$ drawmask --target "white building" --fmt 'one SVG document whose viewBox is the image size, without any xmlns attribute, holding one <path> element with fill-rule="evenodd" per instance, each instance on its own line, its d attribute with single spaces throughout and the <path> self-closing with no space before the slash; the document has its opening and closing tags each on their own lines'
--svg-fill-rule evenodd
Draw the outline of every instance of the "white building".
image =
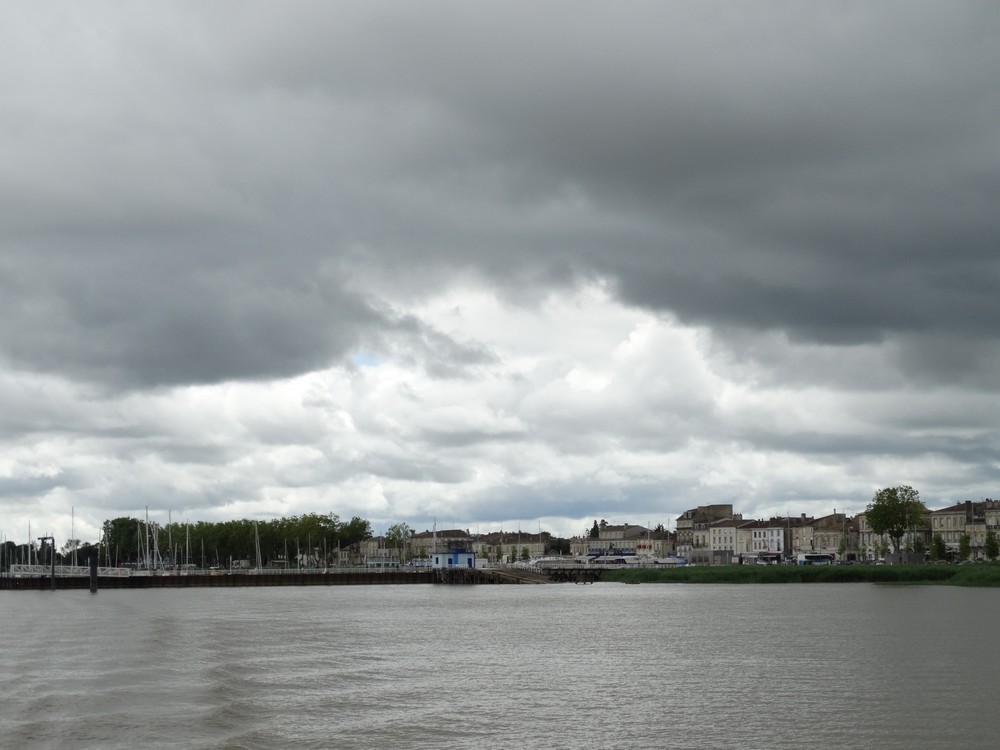
<svg viewBox="0 0 1000 750">
<path fill-rule="evenodd" d="M 431 567 L 435 569 L 458 568 L 475 568 L 475 552 L 462 549 L 452 549 L 444 551 L 431 552 Z"/>
</svg>

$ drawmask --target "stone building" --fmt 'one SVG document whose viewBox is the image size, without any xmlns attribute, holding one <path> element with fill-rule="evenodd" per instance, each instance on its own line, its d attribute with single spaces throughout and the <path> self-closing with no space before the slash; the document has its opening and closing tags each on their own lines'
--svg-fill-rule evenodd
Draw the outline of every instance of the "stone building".
<svg viewBox="0 0 1000 750">
<path fill-rule="evenodd" d="M 710 529 L 713 522 L 731 518 L 741 520 L 743 515 L 733 513 L 733 506 L 729 504 L 714 504 L 699 507 L 685 511 L 677 520 L 676 529 L 676 553 L 687 558 L 691 564 L 711 564 L 711 552 Z"/>
</svg>

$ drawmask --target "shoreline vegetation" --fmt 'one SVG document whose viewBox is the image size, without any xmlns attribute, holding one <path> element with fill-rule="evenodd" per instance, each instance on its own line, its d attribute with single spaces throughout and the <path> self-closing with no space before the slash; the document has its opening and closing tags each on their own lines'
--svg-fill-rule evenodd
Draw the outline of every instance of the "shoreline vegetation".
<svg viewBox="0 0 1000 750">
<path fill-rule="evenodd" d="M 607 570 L 600 579 L 607 582 L 647 583 L 861 583 L 933 584 L 978 587 L 1000 587 L 1000 563 L 945 565 L 804 565 L 739 565 L 717 566 L 685 566 L 668 569 Z"/>
</svg>

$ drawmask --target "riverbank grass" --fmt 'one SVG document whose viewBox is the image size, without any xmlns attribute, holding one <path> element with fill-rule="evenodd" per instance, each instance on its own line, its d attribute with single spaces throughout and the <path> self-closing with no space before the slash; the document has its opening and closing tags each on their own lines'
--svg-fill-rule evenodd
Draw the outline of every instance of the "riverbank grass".
<svg viewBox="0 0 1000 750">
<path fill-rule="evenodd" d="M 958 565 L 903 565 L 887 566 L 865 565 L 740 565 L 718 566 L 685 566 L 667 569 L 634 569 L 610 570 L 602 574 L 601 581 L 632 583 L 842 583 L 856 582 L 937 584 L 988 587 L 1000 587 L 1000 563 Z"/>
</svg>

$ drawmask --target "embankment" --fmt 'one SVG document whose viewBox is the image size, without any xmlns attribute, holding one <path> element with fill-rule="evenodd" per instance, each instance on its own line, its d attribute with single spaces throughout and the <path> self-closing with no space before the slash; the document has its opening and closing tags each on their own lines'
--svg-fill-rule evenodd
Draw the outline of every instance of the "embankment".
<svg viewBox="0 0 1000 750">
<path fill-rule="evenodd" d="M 857 582 L 935 584 L 990 587 L 1000 586 L 1000 563 L 958 565 L 908 565 L 886 566 L 864 565 L 830 565 L 812 566 L 778 565 L 687 566 L 668 569 L 607 570 L 600 580 L 633 583 L 841 583 Z"/>
</svg>

